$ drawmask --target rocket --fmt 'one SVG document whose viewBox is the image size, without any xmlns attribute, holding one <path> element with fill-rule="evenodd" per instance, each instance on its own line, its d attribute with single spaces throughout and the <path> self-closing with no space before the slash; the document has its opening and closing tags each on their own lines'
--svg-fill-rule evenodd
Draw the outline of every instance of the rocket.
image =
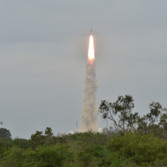
<svg viewBox="0 0 167 167">
<path fill-rule="evenodd" d="M 87 60 L 87 65 L 85 83 L 84 92 L 84 96 L 82 112 L 81 133 L 82 132 L 91 131 L 96 132 L 98 131 L 97 118 L 98 111 L 96 99 L 97 87 L 96 75 L 95 66 L 95 55 L 94 42 L 94 38 L 92 32 L 92 27 L 90 31 L 91 33 L 89 37 L 88 53 Z"/>
</svg>

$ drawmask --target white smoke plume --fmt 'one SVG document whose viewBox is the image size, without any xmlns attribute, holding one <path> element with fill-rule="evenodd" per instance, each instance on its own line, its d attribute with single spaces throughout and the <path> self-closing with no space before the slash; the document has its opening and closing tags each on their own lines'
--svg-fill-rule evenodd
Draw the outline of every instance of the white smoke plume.
<svg viewBox="0 0 167 167">
<path fill-rule="evenodd" d="M 95 57 L 92 59 L 91 60 L 88 53 L 88 60 L 86 72 L 85 84 L 84 91 L 84 98 L 83 102 L 82 117 L 81 128 L 81 132 L 91 131 L 96 132 L 98 131 L 97 121 L 97 117 L 98 111 L 96 98 L 97 90 L 97 84 L 96 77 L 95 64 L 94 59 L 95 61 Z M 93 49 L 94 51 L 94 47 L 93 45 Z M 90 47 L 90 44 L 89 45 Z"/>
</svg>

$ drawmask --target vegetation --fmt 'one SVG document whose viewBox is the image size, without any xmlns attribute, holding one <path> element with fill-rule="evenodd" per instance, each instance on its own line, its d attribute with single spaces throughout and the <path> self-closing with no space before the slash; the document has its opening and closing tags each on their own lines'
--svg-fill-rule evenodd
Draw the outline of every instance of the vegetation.
<svg viewBox="0 0 167 167">
<path fill-rule="evenodd" d="M 0 138 L 11 138 L 11 135 L 10 131 L 4 128 L 0 128 Z"/>
<path fill-rule="evenodd" d="M 113 127 L 102 133 L 93 133 L 93 132 L 69 134 L 57 136 L 54 136 L 51 128 L 47 127 L 43 134 L 43 131 L 36 131 L 29 140 L 17 138 L 15 139 L 11 139 L 10 131 L 6 129 L 0 128 L 0 167 L 167 167 L 167 112 L 165 108 L 163 108 L 161 104 L 157 102 L 153 102 L 149 105 L 150 111 L 145 115 L 141 116 L 137 113 L 133 113 L 134 103 L 133 98 L 128 95 L 123 96 L 119 96 L 116 102 L 112 102 L 102 101 L 99 110 L 103 118 L 111 121 Z"/>
<path fill-rule="evenodd" d="M 102 133 L 96 133 L 89 132 L 85 133 L 78 133 L 71 135 L 67 135 L 56 137 L 54 136 L 50 137 L 54 140 L 48 140 L 47 135 L 42 135 L 38 143 L 34 143 L 33 139 L 27 140 L 23 139 L 5 140 L 1 139 L 0 144 L 1 142 L 0 163 L 0 167 L 89 167 L 109 167 L 137 167 L 141 166 L 146 167 L 146 166 L 151 167 L 163 167 L 167 166 L 167 141 L 164 140 L 149 134 L 147 135 L 142 135 L 138 133 L 133 132 L 128 132 L 123 135 L 120 133 L 116 133 L 112 132 L 110 135 Z"/>
<path fill-rule="evenodd" d="M 111 103 L 104 100 L 102 101 L 99 109 L 102 114 L 104 119 L 108 119 L 112 121 L 117 128 L 120 128 L 123 133 L 126 131 L 135 129 L 134 128 L 134 123 L 135 125 L 137 118 L 138 120 L 138 115 L 139 114 L 135 113 L 133 115 L 132 110 L 134 107 L 133 98 L 131 96 L 125 95 L 125 97 L 121 96 L 120 95 L 116 101 L 116 102 Z"/>
<path fill-rule="evenodd" d="M 124 96 L 119 96 L 116 102 L 108 102 L 105 100 L 101 101 L 100 108 L 99 106 L 99 111 L 102 115 L 103 118 L 111 120 L 113 127 L 118 128 L 122 133 L 129 132 L 137 132 L 141 134 L 151 134 L 157 136 L 161 138 L 167 139 L 167 109 L 162 107 L 162 105 L 158 102 L 153 102 L 149 104 L 149 108 L 150 110 L 148 114 L 141 116 L 137 113 L 133 113 L 132 111 L 134 107 L 134 101 L 131 95 L 126 95 Z"/>
</svg>

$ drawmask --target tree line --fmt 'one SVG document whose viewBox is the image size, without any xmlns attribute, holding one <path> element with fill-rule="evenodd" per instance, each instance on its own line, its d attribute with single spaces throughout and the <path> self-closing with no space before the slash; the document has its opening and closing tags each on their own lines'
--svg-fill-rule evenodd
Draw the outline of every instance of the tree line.
<svg viewBox="0 0 167 167">
<path fill-rule="evenodd" d="M 141 134 L 152 134 L 160 137 L 161 138 L 167 139 L 167 109 L 163 107 L 162 106 L 159 102 L 153 102 L 149 104 L 149 112 L 141 117 L 138 112 L 133 112 L 134 106 L 134 101 L 133 97 L 129 95 L 124 95 L 126 96 L 118 96 L 117 100 L 114 102 L 109 102 L 105 100 L 102 100 L 99 108 L 99 112 L 101 113 L 103 118 L 106 119 L 110 120 L 112 124 L 112 127 L 114 127 L 118 129 L 123 133 L 128 132 L 137 132 Z"/>
<path fill-rule="evenodd" d="M 134 106 L 134 102 L 133 97 L 129 95 L 119 96 L 115 102 L 109 102 L 103 99 L 99 107 L 99 112 L 102 118 L 110 121 L 112 128 L 110 129 L 104 129 L 102 133 L 95 133 L 91 132 L 70 134 L 55 136 L 49 126 L 43 131 L 37 131 L 31 135 L 30 139 L 24 139 L 18 138 L 12 139 L 11 136 L 10 131 L 4 128 L 0 128 L 0 167 L 166 167 L 167 165 L 167 114 L 167 110 L 158 102 L 152 102 L 149 106 L 149 111 L 147 114 L 140 116 L 139 113 L 133 112 Z"/>
</svg>

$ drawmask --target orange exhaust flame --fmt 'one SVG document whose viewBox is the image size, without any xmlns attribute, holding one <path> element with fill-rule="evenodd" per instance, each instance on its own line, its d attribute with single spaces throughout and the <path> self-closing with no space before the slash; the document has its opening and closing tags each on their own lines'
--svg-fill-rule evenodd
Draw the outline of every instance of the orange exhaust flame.
<svg viewBox="0 0 167 167">
<path fill-rule="evenodd" d="M 90 35 L 89 39 L 89 43 L 88 54 L 88 62 L 91 64 L 93 64 L 95 60 L 95 56 L 94 45 L 94 39 L 93 35 Z"/>
</svg>

